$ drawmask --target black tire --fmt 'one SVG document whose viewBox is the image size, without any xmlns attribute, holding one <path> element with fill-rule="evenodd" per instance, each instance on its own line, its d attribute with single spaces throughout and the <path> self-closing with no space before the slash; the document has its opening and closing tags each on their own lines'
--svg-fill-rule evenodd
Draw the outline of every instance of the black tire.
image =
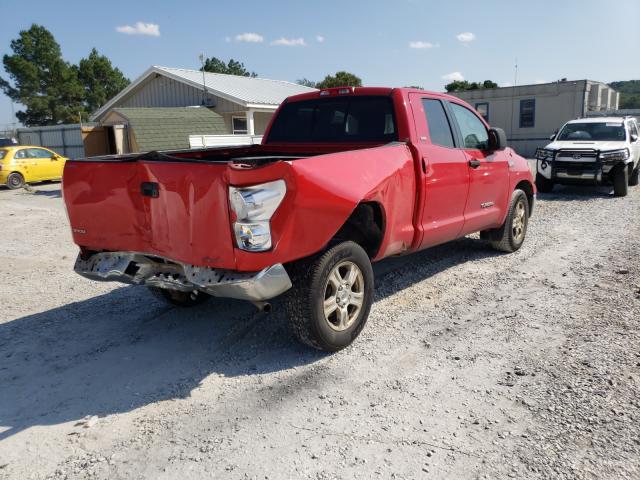
<svg viewBox="0 0 640 480">
<path fill-rule="evenodd" d="M 373 302 L 374 280 L 373 271 L 369 257 L 361 246 L 351 241 L 345 241 L 334 246 L 321 255 L 288 266 L 293 286 L 285 298 L 285 307 L 291 328 L 298 341 L 317 349 L 332 352 L 339 351 L 352 343 L 364 328 Z M 338 292 L 335 286 L 335 271 L 348 277 L 351 272 L 356 272 L 357 279 L 353 281 L 346 281 Z M 336 307 L 332 313 L 325 315 L 325 303 L 330 304 L 334 299 Z M 351 304 L 352 294 L 358 297 L 359 307 Z M 346 320 L 342 323 L 339 312 L 346 312 Z M 358 268 L 353 270 L 352 264 Z M 343 303 L 340 307 L 340 298 Z"/>
<path fill-rule="evenodd" d="M 182 307 L 192 307 L 200 304 L 212 298 L 211 296 L 205 293 L 197 291 L 188 292 L 184 292 L 176 290 L 165 289 L 156 287 L 148 287 L 152 294 L 157 298 L 171 305 Z"/>
<path fill-rule="evenodd" d="M 16 172 L 12 172 L 7 178 L 7 182 L 6 184 L 8 188 L 13 190 L 18 189 L 24 187 L 25 183 L 24 178 L 21 173 Z"/>
<path fill-rule="evenodd" d="M 631 186 L 637 186 L 640 182 L 640 159 L 639 161 L 635 168 L 631 170 L 628 181 L 628 185 Z"/>
<path fill-rule="evenodd" d="M 615 167 L 613 174 L 614 196 L 619 197 L 623 197 L 628 194 L 629 170 L 627 165 L 622 164 Z"/>
<path fill-rule="evenodd" d="M 510 253 L 517 251 L 522 245 L 526 236 L 529 217 L 529 203 L 526 195 L 522 190 L 516 189 L 512 195 L 508 212 L 505 221 L 502 226 L 497 229 L 488 232 L 488 237 L 493 248 L 499 251 Z M 517 222 L 516 217 L 519 219 Z"/>
<path fill-rule="evenodd" d="M 542 193 L 551 193 L 554 187 L 554 183 L 550 180 L 543 176 L 538 173 L 537 172 L 535 181 L 536 185 L 538 191 Z"/>
</svg>

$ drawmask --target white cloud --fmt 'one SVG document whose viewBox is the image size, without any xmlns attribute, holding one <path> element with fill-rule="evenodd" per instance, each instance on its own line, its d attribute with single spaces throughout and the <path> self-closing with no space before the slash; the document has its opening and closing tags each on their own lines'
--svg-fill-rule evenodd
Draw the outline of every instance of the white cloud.
<svg viewBox="0 0 640 480">
<path fill-rule="evenodd" d="M 130 25 L 117 26 L 116 29 L 117 32 L 130 35 L 139 35 L 156 36 L 160 36 L 159 25 L 157 24 L 140 22 L 136 22 L 134 26 Z"/>
<path fill-rule="evenodd" d="M 235 40 L 239 42 L 260 43 L 264 42 L 264 38 L 263 36 L 256 33 L 251 32 L 247 32 L 245 33 L 239 34 L 235 36 Z"/>
<path fill-rule="evenodd" d="M 232 39 L 230 39 L 232 38 L 228 36 L 226 37 L 225 38 L 225 42 L 230 43 Z"/>
<path fill-rule="evenodd" d="M 538 79 L 533 83 L 538 84 L 542 84 L 549 83 L 548 81 L 540 79 Z"/>
<path fill-rule="evenodd" d="M 443 80 L 450 81 L 464 81 L 464 77 L 461 72 L 455 71 L 457 72 L 452 72 L 444 75 L 441 77 Z"/>
<path fill-rule="evenodd" d="M 439 44 L 434 44 L 430 42 L 420 41 L 412 41 L 409 43 L 409 47 L 413 49 L 430 49 L 439 47 Z"/>
<path fill-rule="evenodd" d="M 325 41 L 325 37 L 321 35 L 317 35 L 316 37 L 316 41 L 319 43 L 323 43 Z"/>
<path fill-rule="evenodd" d="M 283 37 L 281 38 L 271 42 L 271 45 L 278 46 L 306 46 L 306 42 L 305 42 L 304 38 L 285 38 Z"/>
<path fill-rule="evenodd" d="M 462 32 L 456 36 L 457 40 L 463 43 L 467 44 L 475 40 L 476 38 L 475 34 L 471 32 Z"/>
</svg>

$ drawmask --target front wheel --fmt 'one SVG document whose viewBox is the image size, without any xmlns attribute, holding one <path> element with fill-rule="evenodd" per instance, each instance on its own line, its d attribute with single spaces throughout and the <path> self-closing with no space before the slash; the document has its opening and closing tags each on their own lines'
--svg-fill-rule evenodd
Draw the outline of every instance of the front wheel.
<svg viewBox="0 0 640 480">
<path fill-rule="evenodd" d="M 637 186 L 640 182 L 640 159 L 639 161 L 635 168 L 632 168 L 629 176 L 628 185 L 631 186 Z"/>
<path fill-rule="evenodd" d="M 320 256 L 309 260 L 298 262 L 290 266 L 293 286 L 286 298 L 285 307 L 292 331 L 300 342 L 317 349 L 332 352 L 340 350 L 351 344 L 360 333 L 365 325 L 373 302 L 374 277 L 370 259 L 361 246 L 351 241 L 345 241 L 333 247 Z"/>
<path fill-rule="evenodd" d="M 210 295 L 195 290 L 191 292 L 186 292 L 155 287 L 149 287 L 149 289 L 155 297 L 171 305 L 182 307 L 191 307 L 202 303 L 210 299 Z"/>
<path fill-rule="evenodd" d="M 549 193 L 553 190 L 554 186 L 553 182 L 537 172 L 535 181 L 538 191 L 542 193 Z"/>
<path fill-rule="evenodd" d="M 615 169 L 613 175 L 614 192 L 614 196 L 618 197 L 622 197 L 626 196 L 628 192 L 629 176 L 629 168 L 625 165 L 618 165 Z"/>
<path fill-rule="evenodd" d="M 513 192 L 509 209 L 504 224 L 499 228 L 488 232 L 491 245 L 495 250 L 511 253 L 517 251 L 523 244 L 527 231 L 529 216 L 529 203 L 526 194 L 521 190 L 518 189 Z"/>
<path fill-rule="evenodd" d="M 17 172 L 13 172 L 8 176 L 6 185 L 7 185 L 9 189 L 18 189 L 24 187 L 25 183 L 24 177 L 19 173 Z"/>
</svg>

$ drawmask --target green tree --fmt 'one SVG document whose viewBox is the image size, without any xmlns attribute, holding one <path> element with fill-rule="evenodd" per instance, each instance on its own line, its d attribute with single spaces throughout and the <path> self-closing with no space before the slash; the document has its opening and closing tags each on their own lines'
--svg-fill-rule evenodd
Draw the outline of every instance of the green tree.
<svg viewBox="0 0 640 480">
<path fill-rule="evenodd" d="M 314 86 L 319 89 L 330 88 L 345 86 L 359 87 L 362 86 L 362 81 L 359 77 L 354 74 L 344 71 L 338 71 L 334 76 L 328 75 L 321 81 Z"/>
<path fill-rule="evenodd" d="M 81 59 L 77 68 L 77 72 L 78 78 L 84 90 L 84 105 L 87 112 L 93 112 L 103 105 L 127 86 L 130 82 L 118 68 L 113 67 L 111 61 L 105 56 L 99 54 L 94 47 L 87 58 Z"/>
<path fill-rule="evenodd" d="M 310 80 L 306 78 L 303 78 L 296 81 L 296 83 L 300 85 L 313 88 L 317 88 L 317 82 Z"/>
<path fill-rule="evenodd" d="M 12 55 L 3 55 L 3 65 L 12 83 L 0 77 L 0 87 L 9 98 L 18 103 L 23 105 L 27 108 L 16 113 L 17 118 L 26 126 L 77 122 L 80 114 L 83 110 L 83 90 L 78 80 L 76 69 L 62 59 L 60 47 L 52 35 L 45 27 L 34 24 L 28 29 L 20 31 L 18 38 L 11 41 Z"/>
<path fill-rule="evenodd" d="M 482 83 L 478 82 L 469 82 L 465 80 L 456 80 L 444 86 L 447 92 L 452 92 L 481 89 L 498 88 L 498 84 L 490 80 L 486 80 Z"/>
<path fill-rule="evenodd" d="M 216 57 L 212 57 L 204 59 L 204 65 L 199 69 L 208 72 L 242 76 L 249 77 L 258 77 L 257 73 L 248 71 L 242 62 L 231 59 L 226 63 Z"/>
<path fill-rule="evenodd" d="M 640 80 L 630 80 L 628 81 L 619 81 L 610 83 L 609 85 L 620 93 L 620 98 L 619 109 L 640 109 Z"/>
</svg>

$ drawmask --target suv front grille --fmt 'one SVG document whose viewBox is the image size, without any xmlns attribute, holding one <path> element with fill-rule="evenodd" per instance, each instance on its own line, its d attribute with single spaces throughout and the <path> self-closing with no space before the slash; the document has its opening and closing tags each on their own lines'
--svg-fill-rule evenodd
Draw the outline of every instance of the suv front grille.
<svg viewBox="0 0 640 480">
<path fill-rule="evenodd" d="M 575 162 L 591 162 L 596 161 L 598 154 L 597 150 L 589 149 L 574 149 L 570 150 L 559 150 L 556 155 L 556 160 L 560 161 Z"/>
</svg>

